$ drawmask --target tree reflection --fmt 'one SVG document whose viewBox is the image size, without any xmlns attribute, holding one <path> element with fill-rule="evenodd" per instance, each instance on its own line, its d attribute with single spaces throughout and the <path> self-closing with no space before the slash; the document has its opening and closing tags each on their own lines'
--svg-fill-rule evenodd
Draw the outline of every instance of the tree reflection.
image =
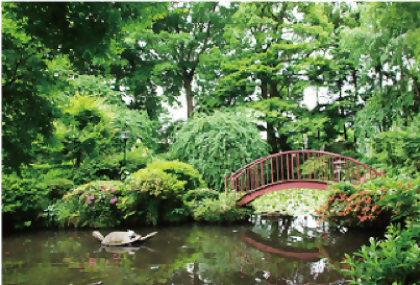
<svg viewBox="0 0 420 285">
<path fill-rule="evenodd" d="M 343 255 L 359 248 L 361 244 L 368 242 L 368 236 L 364 237 L 359 233 L 351 234 L 327 224 L 322 227 L 313 222 L 310 217 L 283 217 L 266 219 L 258 217 L 253 225 L 237 226 L 201 226 L 160 229 L 159 235 L 145 244 L 129 248 L 103 248 L 99 251 L 100 245 L 91 235 L 91 231 L 65 231 L 55 234 L 43 233 L 38 236 L 31 234 L 32 242 L 25 244 L 25 237 L 5 240 L 2 246 L 11 254 L 3 255 L 3 284 L 87 284 L 102 281 L 107 284 L 260 284 L 331 284 L 342 282 L 343 278 L 340 274 L 339 263 Z"/>
</svg>

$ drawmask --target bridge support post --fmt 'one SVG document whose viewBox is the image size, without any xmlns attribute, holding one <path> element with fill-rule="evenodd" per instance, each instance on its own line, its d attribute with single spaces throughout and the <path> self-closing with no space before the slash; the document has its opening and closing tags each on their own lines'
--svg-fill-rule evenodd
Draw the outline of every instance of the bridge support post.
<svg viewBox="0 0 420 285">
<path fill-rule="evenodd" d="M 225 195 L 227 198 L 227 175 L 225 172 Z"/>
</svg>

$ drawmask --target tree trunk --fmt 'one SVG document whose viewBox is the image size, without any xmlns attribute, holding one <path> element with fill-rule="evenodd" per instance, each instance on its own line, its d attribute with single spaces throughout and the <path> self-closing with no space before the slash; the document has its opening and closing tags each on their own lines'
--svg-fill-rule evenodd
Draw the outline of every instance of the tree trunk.
<svg viewBox="0 0 420 285">
<path fill-rule="evenodd" d="M 192 117 L 193 116 L 194 108 L 193 100 L 194 96 L 194 92 L 192 90 L 192 80 L 193 80 L 192 76 L 184 76 L 183 80 L 186 93 L 187 105 L 187 114 L 188 118 Z"/>
<path fill-rule="evenodd" d="M 276 130 L 273 124 L 268 122 L 267 123 L 267 142 L 271 147 L 271 154 L 274 154 L 279 153 L 278 145 L 277 143 Z M 272 82 L 270 85 L 270 98 L 279 97 L 279 93 L 277 91 L 277 82 Z M 267 90 L 264 91 L 266 92 L 265 96 L 268 96 L 267 91 Z"/>
<path fill-rule="evenodd" d="M 420 88 L 418 82 L 418 78 L 414 76 L 413 77 L 413 82 L 414 88 L 418 96 L 418 102 L 420 106 Z"/>
<path fill-rule="evenodd" d="M 352 74 L 353 80 L 355 91 L 354 104 L 354 108 L 353 112 L 354 116 L 354 120 L 355 120 L 356 116 L 355 113 L 357 109 L 358 92 L 357 87 L 357 80 L 356 73 L 355 69 L 353 69 Z M 354 140 L 355 148 L 357 143 L 356 131 L 354 133 Z M 354 125 L 354 121 L 353 122 L 353 127 Z"/>
<path fill-rule="evenodd" d="M 316 108 L 318 108 L 318 112 L 320 112 L 319 107 L 319 99 L 318 90 L 318 86 L 316 86 Z M 318 149 L 321 149 L 320 135 L 320 131 L 318 128 Z"/>
</svg>

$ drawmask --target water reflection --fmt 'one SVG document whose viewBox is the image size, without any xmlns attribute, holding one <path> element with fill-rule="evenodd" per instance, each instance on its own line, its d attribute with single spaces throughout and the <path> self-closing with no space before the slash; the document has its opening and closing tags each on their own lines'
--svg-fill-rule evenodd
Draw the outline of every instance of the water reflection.
<svg viewBox="0 0 420 285">
<path fill-rule="evenodd" d="M 159 229 L 157 235 L 144 243 L 129 247 L 102 247 L 89 231 L 74 231 L 70 230 L 54 232 L 48 231 L 24 233 L 3 238 L 2 284 L 93 284 L 101 281 L 105 284 L 272 284 L 344 284 L 339 270 L 340 262 L 345 253 L 350 253 L 358 249 L 363 244 L 367 244 L 369 236 L 363 233 L 346 233 L 346 229 L 326 224 L 318 226 L 312 217 L 285 217 L 269 218 L 256 217 L 251 224 L 239 226 L 194 226 L 172 227 Z M 133 229 L 140 234 L 147 234 L 151 229 Z M 107 233 L 118 229 L 111 229 L 102 231 Z"/>
</svg>

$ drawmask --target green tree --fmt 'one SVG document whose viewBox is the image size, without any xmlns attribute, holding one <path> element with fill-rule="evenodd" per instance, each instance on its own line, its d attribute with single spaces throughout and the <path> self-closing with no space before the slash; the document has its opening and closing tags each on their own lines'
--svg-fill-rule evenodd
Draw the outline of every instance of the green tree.
<svg viewBox="0 0 420 285">
<path fill-rule="evenodd" d="M 235 9 L 235 6 L 228 8 L 217 3 L 200 3 L 186 2 L 184 3 L 172 3 L 170 7 L 169 12 L 164 18 L 157 21 L 153 26 L 153 30 L 137 30 L 130 34 L 127 40 L 132 44 L 132 49 L 136 48 L 140 39 L 144 43 L 145 47 L 150 53 L 156 54 L 153 56 L 149 55 L 156 64 L 151 68 L 152 75 L 151 79 L 153 83 L 164 88 L 164 95 L 168 97 L 170 105 L 174 102 L 174 98 L 178 97 L 182 89 L 186 92 L 187 102 L 188 117 L 192 116 L 194 109 L 194 99 L 193 82 L 197 67 L 200 61 L 200 56 L 206 54 L 211 47 L 224 45 L 223 32 L 225 25 L 229 22 L 230 16 Z"/>
<path fill-rule="evenodd" d="M 209 116 L 205 114 L 198 114 L 194 119 L 187 122 L 179 128 L 175 129 L 173 137 L 174 141 L 171 147 L 171 158 L 178 159 L 191 165 L 200 172 L 209 187 L 220 191 L 224 187 L 223 183 L 225 174 L 230 174 L 245 165 L 259 158 L 267 155 L 269 147 L 262 139 L 254 123 L 255 118 L 249 114 L 249 110 L 243 109 L 235 109 L 224 112 L 216 111 L 213 115 Z"/>
<path fill-rule="evenodd" d="M 274 153 L 303 147 L 303 138 L 308 136 L 308 147 L 318 149 L 324 144 L 332 143 L 340 134 L 346 135 L 345 123 L 350 115 L 347 110 L 343 110 L 347 105 L 341 89 L 335 82 L 337 76 L 332 76 L 342 69 L 337 60 L 329 58 L 332 49 L 337 46 L 337 36 L 333 39 L 330 35 L 339 33 L 339 25 L 343 19 L 330 19 L 327 15 L 331 14 L 332 7 L 326 4 L 282 3 L 242 3 L 227 27 L 224 35 L 228 44 L 222 49 L 213 48 L 208 55 L 204 55 L 200 71 L 204 78 L 200 82 L 205 90 L 199 96 L 200 109 L 206 112 L 225 106 L 245 105 L 256 108 L 262 114 L 259 118 L 268 124 L 262 130 L 267 131 L 267 141 Z M 303 93 L 308 86 L 331 88 L 329 104 L 319 104 L 311 111 L 302 105 Z M 204 72 L 208 67 L 219 67 L 220 73 Z M 333 99 L 333 93 L 339 93 L 339 99 Z M 334 12 L 335 18 L 339 15 L 340 9 Z M 212 82 L 207 85 L 204 80 Z"/>
<path fill-rule="evenodd" d="M 136 19 L 136 24 L 140 29 L 151 25 L 152 21 L 162 16 L 165 11 L 166 3 L 85 3 L 67 2 L 53 3 L 18 2 L 2 4 L 2 40 L 3 46 L 2 55 L 3 130 L 2 159 L 5 167 L 17 170 L 21 164 L 28 164 L 35 158 L 31 146 L 32 142 L 40 136 L 50 137 L 53 130 L 52 121 L 60 115 L 55 104 L 54 99 L 60 91 L 65 90 L 68 83 L 66 80 L 71 73 L 71 69 L 82 72 L 93 64 L 110 60 L 108 55 L 118 53 L 118 41 L 124 34 L 129 26 L 134 24 L 131 20 Z M 70 66 L 64 60 L 68 55 Z"/>
</svg>

